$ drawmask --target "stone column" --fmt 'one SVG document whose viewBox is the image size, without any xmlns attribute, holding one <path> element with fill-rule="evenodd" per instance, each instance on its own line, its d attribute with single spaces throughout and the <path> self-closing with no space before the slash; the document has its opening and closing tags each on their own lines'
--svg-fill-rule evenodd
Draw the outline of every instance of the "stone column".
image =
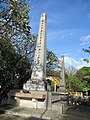
<svg viewBox="0 0 90 120">
<path fill-rule="evenodd" d="M 47 18 L 45 13 L 42 13 L 41 15 L 39 29 L 37 41 L 36 46 L 35 52 L 34 61 L 32 68 L 32 72 L 31 79 L 29 81 L 28 80 L 26 84 L 24 84 L 23 89 L 28 90 L 40 90 L 44 91 L 45 89 L 45 82 L 44 82 L 46 78 L 46 24 Z"/>
<path fill-rule="evenodd" d="M 44 13 L 42 14 L 41 15 L 41 16 L 39 28 L 38 36 L 37 41 L 35 54 L 34 61 L 34 65 L 33 66 L 31 79 L 34 80 L 42 80 L 46 78 L 46 14 Z"/>
<path fill-rule="evenodd" d="M 65 71 L 64 60 L 64 56 L 62 54 L 61 59 L 61 74 L 60 87 L 59 91 L 65 91 L 66 90 L 65 85 Z"/>
</svg>

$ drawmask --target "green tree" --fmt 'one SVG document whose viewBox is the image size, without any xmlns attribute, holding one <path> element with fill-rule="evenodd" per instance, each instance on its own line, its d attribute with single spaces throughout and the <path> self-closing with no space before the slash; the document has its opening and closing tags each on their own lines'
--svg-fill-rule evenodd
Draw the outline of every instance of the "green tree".
<svg viewBox="0 0 90 120">
<path fill-rule="evenodd" d="M 6 97 L 6 95 L 9 89 L 15 89 L 22 88 L 24 82 L 25 82 L 30 78 L 31 74 L 31 67 L 33 56 L 34 53 L 30 54 L 30 56 L 25 56 L 25 57 L 20 54 L 16 52 L 15 48 L 10 44 L 10 46 L 8 46 L 9 41 L 11 43 L 9 39 L 3 39 L 3 41 L 0 41 L 0 87 L 1 85 L 0 94 L 1 92 L 0 97 L 1 99 L 5 97 Z"/>
<path fill-rule="evenodd" d="M 25 82 L 29 77 L 30 79 L 31 71 L 31 65 L 33 58 L 34 50 L 35 48 L 36 36 L 30 34 L 29 19 L 29 12 L 30 12 L 28 4 L 28 0 L 1 0 L 0 3 L 0 29 L 1 27 L 0 36 L 0 75 L 1 73 L 0 80 L 0 87 L 1 85 L 0 92 L 0 97 L 3 97 L 7 94 L 5 94 L 9 89 L 14 88 L 18 88 L 22 87 L 24 81 Z"/>
<path fill-rule="evenodd" d="M 83 49 L 83 51 L 89 54 L 90 54 L 90 47 L 89 45 L 88 49 Z M 82 59 L 88 63 L 90 62 L 90 60 L 87 58 Z"/>
<path fill-rule="evenodd" d="M 18 36 L 19 37 L 21 37 L 21 35 L 28 36 L 30 33 L 29 21 L 29 17 L 28 13 L 30 12 L 30 9 L 29 9 L 27 0 L 9 0 L 5 1 L 7 0 L 2 0 L 0 6 L 1 10 L 0 8 L 0 24 L 1 30 L 0 34 L 2 38 L 5 38 L 7 36 L 13 39 Z"/>
<path fill-rule="evenodd" d="M 58 58 L 54 52 L 47 50 L 46 58 L 47 60 L 47 64 L 46 69 L 47 67 L 46 74 L 48 76 L 60 77 L 60 62 Z"/>
<path fill-rule="evenodd" d="M 73 77 L 76 73 L 77 70 L 72 66 L 69 66 L 69 67 L 65 69 L 65 73 L 66 85 L 67 89 L 70 90 L 68 89 L 73 89 L 71 84 L 73 83 L 71 83 L 71 79 L 74 79 L 74 77 Z"/>
<path fill-rule="evenodd" d="M 59 77 L 60 79 L 60 70 L 59 69 L 57 70 L 47 70 L 47 71 L 46 75 L 48 76 Z"/>
<path fill-rule="evenodd" d="M 54 70 L 60 68 L 60 62 L 58 58 L 54 52 L 47 50 L 46 59 L 47 57 L 47 70 Z"/>
<path fill-rule="evenodd" d="M 90 90 L 90 67 L 82 67 L 81 69 L 77 71 L 76 76 L 77 76 L 79 80 L 80 78 L 83 84 L 83 90 L 88 91 L 86 90 Z"/>
<path fill-rule="evenodd" d="M 90 67 L 84 67 L 82 68 L 77 71 L 76 72 L 73 76 L 73 74 L 68 76 L 67 80 L 68 78 L 67 83 L 68 81 L 67 86 L 67 87 L 70 91 L 70 89 L 74 91 L 78 91 L 83 90 L 81 91 L 86 91 L 90 90 Z"/>
<path fill-rule="evenodd" d="M 74 75 L 72 75 L 68 77 L 68 83 L 69 81 L 68 85 L 70 86 L 67 86 L 67 90 L 68 89 L 72 91 L 78 91 L 83 89 L 83 84 L 80 79 L 77 79 L 79 78 Z"/>
<path fill-rule="evenodd" d="M 32 46 L 34 46 L 34 41 L 33 41 L 35 37 L 34 36 L 30 34 L 30 31 L 31 27 L 29 25 L 30 18 L 29 17 L 30 10 L 28 4 L 29 4 L 28 0 L 2 0 L 0 6 L 1 10 L 0 11 L 0 29 L 1 27 L 0 36 L 0 41 L 3 41 L 5 39 L 11 40 L 10 41 L 8 45 L 9 46 L 10 44 L 13 45 L 17 52 L 17 53 L 22 54 L 23 58 L 24 56 L 31 52 L 28 51 L 32 50 Z M 27 49 L 31 48 L 30 49 L 30 50 Z"/>
</svg>

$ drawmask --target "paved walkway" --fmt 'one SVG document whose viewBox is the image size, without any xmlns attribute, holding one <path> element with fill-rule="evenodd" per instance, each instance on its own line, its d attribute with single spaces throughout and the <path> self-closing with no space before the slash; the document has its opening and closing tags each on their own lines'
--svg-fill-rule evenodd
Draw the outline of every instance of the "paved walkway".
<svg viewBox="0 0 90 120">
<path fill-rule="evenodd" d="M 4 110 L 2 111 L 4 112 L 0 111 L 0 120 L 90 120 L 90 106 L 69 106 L 67 111 L 66 112 L 66 113 L 61 115 L 59 112 L 50 110 L 38 109 L 32 109 L 20 107 L 4 106 L 0 106 L 0 109 Z"/>
<path fill-rule="evenodd" d="M 17 116 L 19 116 L 23 117 L 28 118 L 28 120 L 30 119 L 31 120 L 32 116 L 34 118 L 40 119 L 55 120 L 59 120 L 57 119 L 61 118 L 62 115 L 58 112 L 54 110 L 49 109 L 51 110 L 43 109 L 36 109 L 21 107 L 15 107 L 8 105 L 2 105 L 1 107 L 0 105 L 0 110 L 4 111 L 4 113 L 9 115 L 9 114 Z"/>
</svg>

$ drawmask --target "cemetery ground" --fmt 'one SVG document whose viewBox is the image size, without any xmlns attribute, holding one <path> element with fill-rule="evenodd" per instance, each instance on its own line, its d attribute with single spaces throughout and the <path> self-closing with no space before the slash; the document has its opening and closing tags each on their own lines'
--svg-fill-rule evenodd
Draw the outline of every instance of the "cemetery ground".
<svg viewBox="0 0 90 120">
<path fill-rule="evenodd" d="M 28 112 L 35 112 L 32 114 L 34 115 L 27 118 L 24 118 L 23 115 L 19 116 L 10 114 L 5 114 L 4 111 L 0 111 L 0 120 L 43 120 L 47 119 L 52 120 L 90 120 L 90 106 L 80 105 L 74 105 L 72 106 L 68 106 L 68 110 L 63 114 L 62 115 L 60 114 L 58 113 L 60 112 L 47 110 L 46 111 L 42 111 L 41 109 L 41 112 L 38 108 L 37 113 L 38 114 L 34 113 L 37 112 L 32 110 Z"/>
</svg>

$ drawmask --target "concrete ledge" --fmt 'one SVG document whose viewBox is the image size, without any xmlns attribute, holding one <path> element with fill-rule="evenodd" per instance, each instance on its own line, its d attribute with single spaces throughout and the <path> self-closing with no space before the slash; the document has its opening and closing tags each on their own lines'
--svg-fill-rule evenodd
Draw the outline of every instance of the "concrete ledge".
<svg viewBox="0 0 90 120">
<path fill-rule="evenodd" d="M 67 110 L 67 106 L 66 102 L 62 103 L 62 102 L 57 103 L 59 102 L 55 103 L 53 103 L 52 106 L 52 110 L 56 110 L 57 111 L 61 114 L 62 114 Z"/>
<path fill-rule="evenodd" d="M 47 92 L 43 92 L 31 91 L 31 93 L 25 93 L 21 90 L 9 90 L 11 91 L 7 94 L 10 96 L 14 96 L 20 98 L 24 98 L 29 99 L 33 98 L 34 99 L 45 99 L 47 94 L 45 93 Z"/>
</svg>

